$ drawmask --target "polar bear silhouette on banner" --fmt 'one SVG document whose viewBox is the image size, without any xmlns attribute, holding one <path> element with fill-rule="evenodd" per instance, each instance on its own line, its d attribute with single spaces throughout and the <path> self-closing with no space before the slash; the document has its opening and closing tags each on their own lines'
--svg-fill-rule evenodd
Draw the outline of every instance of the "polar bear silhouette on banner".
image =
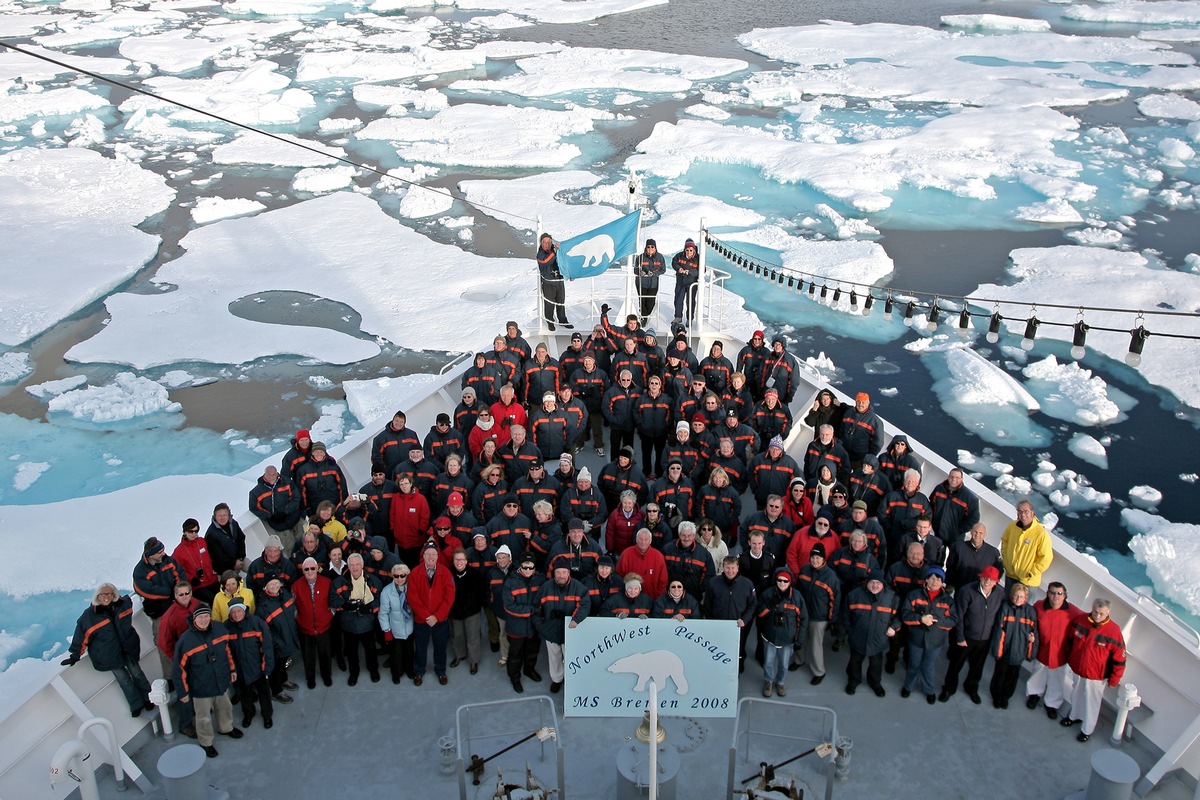
<svg viewBox="0 0 1200 800">
<path fill-rule="evenodd" d="M 673 652 L 662 649 L 640 653 L 634 653 L 616 660 L 606 670 L 614 674 L 629 673 L 637 676 L 638 680 L 633 688 L 635 692 L 645 692 L 648 681 L 652 679 L 660 689 L 665 689 L 668 678 L 674 683 L 676 694 L 685 695 L 689 692 L 683 661 Z"/>
</svg>

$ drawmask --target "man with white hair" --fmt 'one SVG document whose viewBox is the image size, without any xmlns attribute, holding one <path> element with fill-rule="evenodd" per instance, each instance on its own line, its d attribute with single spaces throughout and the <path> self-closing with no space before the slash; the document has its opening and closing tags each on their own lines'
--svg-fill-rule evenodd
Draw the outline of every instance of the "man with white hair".
<svg viewBox="0 0 1200 800">
<path fill-rule="evenodd" d="M 1111 600 L 1099 598 L 1093 601 L 1091 614 L 1079 614 L 1071 623 L 1067 637 L 1070 644 L 1068 662 L 1071 670 L 1077 678 L 1069 699 L 1070 711 L 1059 723 L 1066 728 L 1082 723 L 1081 730 L 1076 739 L 1086 743 L 1095 729 L 1106 685 L 1116 688 L 1124 674 L 1126 659 L 1125 644 L 1120 627 L 1111 617 Z"/>
<path fill-rule="evenodd" d="M 353 553 L 347 559 L 347 571 L 334 582 L 330 606 L 337 616 L 337 623 L 341 629 L 344 652 L 349 668 L 348 686 L 356 686 L 360 673 L 359 647 L 365 652 L 367 668 L 372 682 L 380 681 L 377 650 L 375 643 L 376 615 L 378 615 L 380 586 L 378 579 L 365 571 L 365 562 L 361 553 Z"/>
</svg>

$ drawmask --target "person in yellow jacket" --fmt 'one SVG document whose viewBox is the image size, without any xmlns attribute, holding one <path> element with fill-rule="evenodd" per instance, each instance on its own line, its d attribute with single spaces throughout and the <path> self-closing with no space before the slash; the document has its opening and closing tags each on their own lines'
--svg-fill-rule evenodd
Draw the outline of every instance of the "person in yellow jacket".
<svg viewBox="0 0 1200 800">
<path fill-rule="evenodd" d="M 1008 584 L 1019 583 L 1032 588 L 1040 586 L 1043 574 L 1054 561 L 1050 534 L 1035 516 L 1030 500 L 1022 500 L 1017 505 L 1017 519 L 1008 525 L 1002 537 L 1000 550 Z"/>
<path fill-rule="evenodd" d="M 228 609 L 230 602 L 236 597 L 241 599 L 247 607 L 249 613 L 253 614 L 255 605 L 253 592 L 240 580 L 238 573 L 232 570 L 228 570 L 220 575 L 220 589 L 214 598 L 212 606 L 212 617 L 214 621 L 225 623 L 229 619 Z"/>
</svg>

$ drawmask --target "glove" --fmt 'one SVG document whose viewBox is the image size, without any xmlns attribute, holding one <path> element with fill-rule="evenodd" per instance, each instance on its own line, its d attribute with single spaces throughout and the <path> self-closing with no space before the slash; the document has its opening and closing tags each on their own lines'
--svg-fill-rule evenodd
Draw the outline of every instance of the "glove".
<svg viewBox="0 0 1200 800">
<path fill-rule="evenodd" d="M 77 655 L 73 654 L 68 657 L 60 662 L 60 665 L 68 667 L 72 666 L 77 663 L 81 658 Z"/>
<path fill-rule="evenodd" d="M 622 620 L 627 618 L 629 614 L 625 612 L 621 612 L 617 614 L 617 618 Z"/>
<path fill-rule="evenodd" d="M 610 306 L 606 303 L 601 305 L 601 315 L 606 316 L 610 310 Z"/>
<path fill-rule="evenodd" d="M 644 620 L 650 618 L 645 614 L 639 614 L 638 617 L 639 619 Z"/>
<path fill-rule="evenodd" d="M 384 636 L 385 642 L 392 642 L 394 639 L 394 635 L 389 631 L 385 631 Z"/>
</svg>

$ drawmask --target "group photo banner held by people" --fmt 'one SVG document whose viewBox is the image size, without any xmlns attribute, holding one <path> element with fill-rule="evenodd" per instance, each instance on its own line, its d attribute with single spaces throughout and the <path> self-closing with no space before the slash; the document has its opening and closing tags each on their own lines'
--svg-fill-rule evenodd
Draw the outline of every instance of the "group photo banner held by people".
<svg viewBox="0 0 1200 800">
<path fill-rule="evenodd" d="M 732 620 L 615 619 L 589 617 L 576 627 L 566 629 L 564 706 L 566 716 L 613 717 L 640 717 L 648 707 L 651 681 L 657 686 L 660 715 L 734 718 L 737 704 L 739 631 Z"/>
</svg>

